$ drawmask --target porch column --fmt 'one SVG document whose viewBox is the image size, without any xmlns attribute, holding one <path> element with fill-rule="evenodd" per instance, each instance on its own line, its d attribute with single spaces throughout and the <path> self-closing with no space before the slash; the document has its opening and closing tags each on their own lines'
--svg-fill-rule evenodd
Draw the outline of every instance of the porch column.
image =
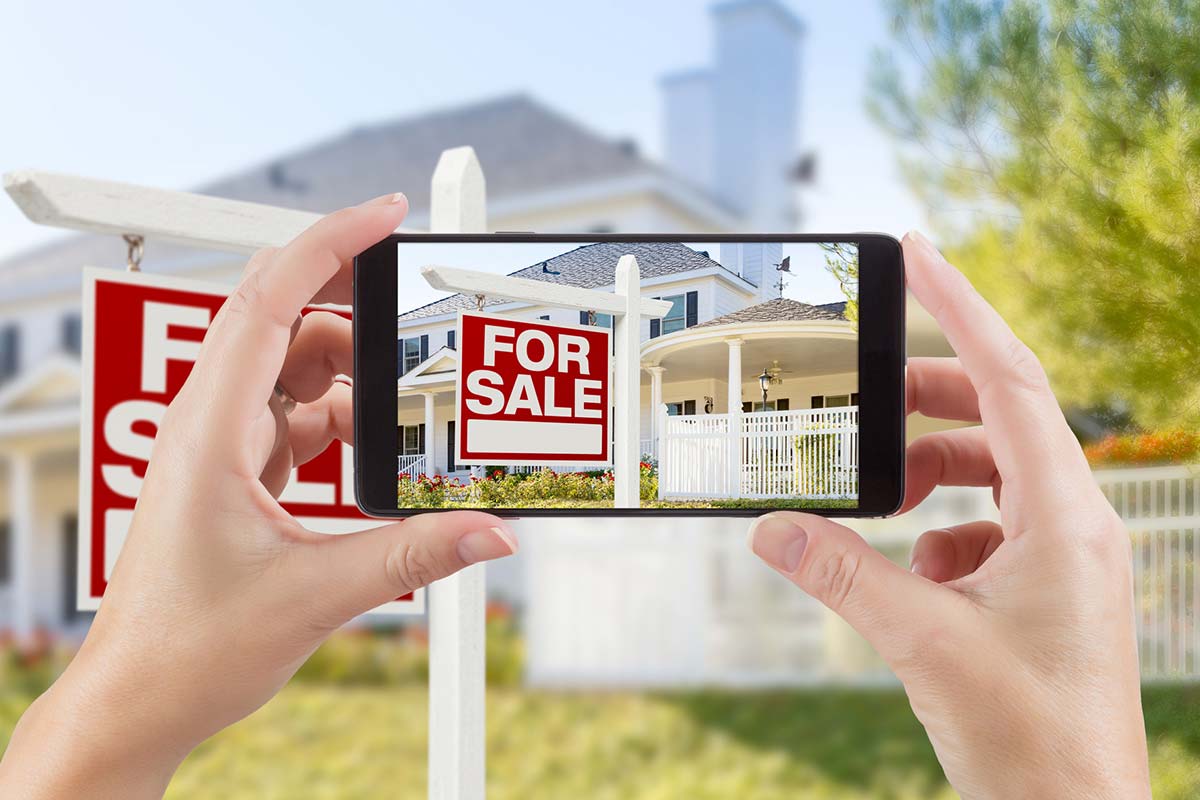
<svg viewBox="0 0 1200 800">
<path fill-rule="evenodd" d="M 650 423 L 649 429 L 651 445 L 651 452 L 656 458 L 660 457 L 656 449 L 659 433 L 659 410 L 662 404 L 662 378 L 665 368 L 657 365 L 646 367 L 651 376 Z"/>
<path fill-rule="evenodd" d="M 727 375 L 728 385 L 727 397 L 728 419 L 728 494 L 732 497 L 739 497 L 741 493 L 742 453 L 741 443 L 742 421 L 742 339 L 731 339 L 726 341 L 728 346 L 728 371 Z"/>
<path fill-rule="evenodd" d="M 431 392 L 424 392 L 423 396 L 424 400 L 424 415 L 425 437 L 424 447 L 425 473 L 431 476 L 435 474 L 434 461 L 434 444 L 436 436 L 434 408 L 435 410 L 435 395 Z"/>
<path fill-rule="evenodd" d="M 9 488 L 12 608 L 12 629 L 18 639 L 26 639 L 32 634 L 34 627 L 33 593 L 34 583 L 33 567 L 34 507 L 33 462 L 30 454 L 18 451 L 9 455 Z"/>
</svg>

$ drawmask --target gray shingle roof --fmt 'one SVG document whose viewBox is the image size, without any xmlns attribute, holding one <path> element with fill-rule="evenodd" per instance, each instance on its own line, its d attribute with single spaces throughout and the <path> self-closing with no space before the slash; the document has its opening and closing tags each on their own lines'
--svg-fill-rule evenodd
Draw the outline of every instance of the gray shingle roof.
<svg viewBox="0 0 1200 800">
<path fill-rule="evenodd" d="M 582 246 L 549 259 L 513 272 L 509 276 L 585 288 L 597 288 L 613 284 L 616 264 L 622 255 L 631 254 L 637 258 L 641 278 L 650 278 L 715 267 L 736 275 L 705 254 L 680 243 L 620 242 L 602 242 Z M 475 297 L 456 294 L 398 315 L 400 322 L 476 308 Z M 498 298 L 485 301 L 485 306 L 509 302 Z"/>
<path fill-rule="evenodd" d="M 467 144 L 474 146 L 485 171 L 489 198 L 493 199 L 647 172 L 661 172 L 660 168 L 640 156 L 628 143 L 600 136 L 525 95 L 514 95 L 352 130 L 348 133 L 198 188 L 200 193 L 322 213 L 393 191 L 404 190 L 415 213 L 428 212 L 431 176 L 442 149 Z M 125 247 L 119 238 L 77 233 L 0 261 L 0 284 L 8 297 L 78 286 L 80 265 L 88 264 L 117 267 L 124 265 Z M 152 272 L 186 271 L 192 265 L 213 263 L 216 257 L 205 252 L 151 240 L 146 247 L 145 268 Z"/>
<path fill-rule="evenodd" d="M 730 324 L 788 321 L 845 320 L 844 312 L 845 306 L 844 302 L 815 305 L 781 297 L 741 309 L 705 322 L 695 327 L 705 327 Z"/>
</svg>

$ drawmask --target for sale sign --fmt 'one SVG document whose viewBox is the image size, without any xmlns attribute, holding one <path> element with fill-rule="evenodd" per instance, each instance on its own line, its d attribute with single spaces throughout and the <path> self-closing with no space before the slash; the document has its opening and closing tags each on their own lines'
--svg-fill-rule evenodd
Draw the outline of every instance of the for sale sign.
<svg viewBox="0 0 1200 800">
<path fill-rule="evenodd" d="M 83 288 L 83 399 L 81 429 L 78 608 L 96 610 L 129 528 L 155 436 L 166 409 L 186 379 L 197 356 L 203 336 L 226 298 L 227 288 L 189 280 L 118 271 L 86 269 Z M 356 506 L 353 485 L 353 453 L 348 446 L 336 441 L 316 458 L 295 470 L 279 502 L 308 529 L 324 533 L 343 533 L 383 523 L 363 516 Z M 423 595 L 419 591 L 376 610 L 402 614 L 423 612 Z"/>
<path fill-rule="evenodd" d="M 610 462 L 610 387 L 611 345 L 609 329 L 521 320 L 479 313 L 461 312 L 458 323 L 459 362 L 457 388 L 456 464 L 605 464 Z"/>
</svg>

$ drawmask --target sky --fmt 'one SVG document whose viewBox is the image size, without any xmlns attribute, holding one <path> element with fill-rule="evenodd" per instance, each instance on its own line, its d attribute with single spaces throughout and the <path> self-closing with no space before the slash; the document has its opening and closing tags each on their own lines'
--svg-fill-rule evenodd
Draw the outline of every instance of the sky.
<svg viewBox="0 0 1200 800">
<path fill-rule="evenodd" d="M 465 268 L 498 274 L 507 274 L 549 259 L 574 249 L 578 245 L 558 243 L 466 243 L 455 245 L 439 243 L 400 242 L 397 252 L 397 263 L 399 274 L 397 311 L 403 313 L 446 296 L 446 292 L 432 289 L 420 274 L 421 267 L 436 265 Z M 790 257 L 790 270 L 785 279 L 782 296 L 812 304 L 839 302 L 846 300 L 839 283 L 826 268 L 823 251 L 819 245 L 810 243 L 786 243 L 782 249 L 783 257 Z M 715 260 L 720 261 L 721 245 L 717 243 L 688 241 L 683 243 L 695 251 L 708 253 Z"/>
<path fill-rule="evenodd" d="M 31 0 L 5 0 L 0 15 L 6 45 L 0 49 L 0 101 L 0 171 L 35 168 L 167 188 L 186 189 L 359 126 L 523 90 L 608 136 L 633 138 L 650 157 L 659 155 L 660 117 L 657 78 L 665 73 L 708 63 L 710 42 L 708 2 L 615 0 L 592 4 L 553 2 L 468 3 L 360 2 L 338 3 L 212 0 L 203 4 L 142 2 L 73 3 L 69 15 L 57 4 Z M 888 40 L 880 0 L 813 3 L 787 2 L 808 27 L 802 59 L 801 148 L 818 154 L 818 183 L 805 195 L 806 230 L 902 232 L 925 222 L 921 208 L 899 179 L 892 143 L 867 116 L 863 102 L 870 51 Z M 0 200 L 0 258 L 62 234 L 29 223 L 6 197 Z"/>
</svg>

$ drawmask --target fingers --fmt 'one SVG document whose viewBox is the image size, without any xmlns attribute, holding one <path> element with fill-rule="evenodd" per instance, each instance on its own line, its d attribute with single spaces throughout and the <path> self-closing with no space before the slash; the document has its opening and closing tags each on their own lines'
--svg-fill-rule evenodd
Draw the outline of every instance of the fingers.
<svg viewBox="0 0 1200 800">
<path fill-rule="evenodd" d="M 353 376 L 352 322 L 336 314 L 325 312 L 313 312 L 305 315 L 297 333 L 289 348 L 277 382 L 287 390 L 298 403 L 309 403 L 325 395 L 338 375 Z"/>
<path fill-rule="evenodd" d="M 196 391 L 207 396 L 196 404 L 226 433 L 223 438 L 236 442 L 244 432 L 244 426 L 257 417 L 270 395 L 287 353 L 293 323 L 303 307 L 358 254 L 391 233 L 401 221 L 408 207 L 402 194 L 327 215 L 255 270 L 250 272 L 222 308 L 209 331 L 183 394 Z"/>
<path fill-rule="evenodd" d="M 978 521 L 941 529 L 930 530 L 920 536 L 914 546 L 910 559 L 912 572 L 936 583 L 943 583 L 959 579 L 975 572 L 992 554 L 1004 540 L 1003 531 L 996 523 L 988 521 Z"/>
<path fill-rule="evenodd" d="M 937 486 L 991 486 L 998 505 L 1002 481 L 995 465 L 984 429 L 979 426 L 937 432 L 921 436 L 908 447 L 905 481 L 905 497 L 899 513 L 903 513 L 922 503 Z"/>
<path fill-rule="evenodd" d="M 1037 359 L 959 271 L 950 266 L 924 237 L 913 231 L 903 241 L 907 283 L 920 303 L 933 315 L 957 355 L 978 396 L 980 414 L 998 471 L 1008 487 L 1018 489 L 1022 502 L 1013 509 L 1021 518 L 1013 522 L 1014 535 L 1033 523 L 1038 511 L 1092 499 L 1094 487 L 1082 452 L 1069 429 Z"/>
<path fill-rule="evenodd" d="M 453 511 L 418 515 L 402 522 L 343 536 L 332 536 L 314 543 L 309 555 L 314 560 L 309 564 L 321 585 L 312 588 L 313 596 L 328 598 L 330 626 L 335 626 L 393 599 L 454 573 L 471 564 L 503 557 L 517 552 L 517 540 L 507 525 L 497 517 L 479 511 Z"/>
<path fill-rule="evenodd" d="M 352 387 L 340 382 L 333 384 L 325 394 L 314 402 L 298 405 L 288 419 L 290 448 L 294 465 L 302 465 L 321 453 L 336 439 L 354 445 Z"/>
<path fill-rule="evenodd" d="M 834 611 L 870 642 L 883 658 L 894 666 L 912 655 L 928 625 L 946 624 L 941 615 L 962 601 L 961 596 L 912 574 L 887 559 L 851 530 L 824 518 L 793 512 L 774 512 L 756 520 L 751 529 L 751 548 L 757 555 L 799 587 Z"/>
<path fill-rule="evenodd" d="M 912 357 L 908 359 L 906 375 L 907 414 L 917 412 L 932 418 L 976 422 L 980 421 L 978 399 L 975 390 L 961 364 L 957 358 Z"/>
</svg>

